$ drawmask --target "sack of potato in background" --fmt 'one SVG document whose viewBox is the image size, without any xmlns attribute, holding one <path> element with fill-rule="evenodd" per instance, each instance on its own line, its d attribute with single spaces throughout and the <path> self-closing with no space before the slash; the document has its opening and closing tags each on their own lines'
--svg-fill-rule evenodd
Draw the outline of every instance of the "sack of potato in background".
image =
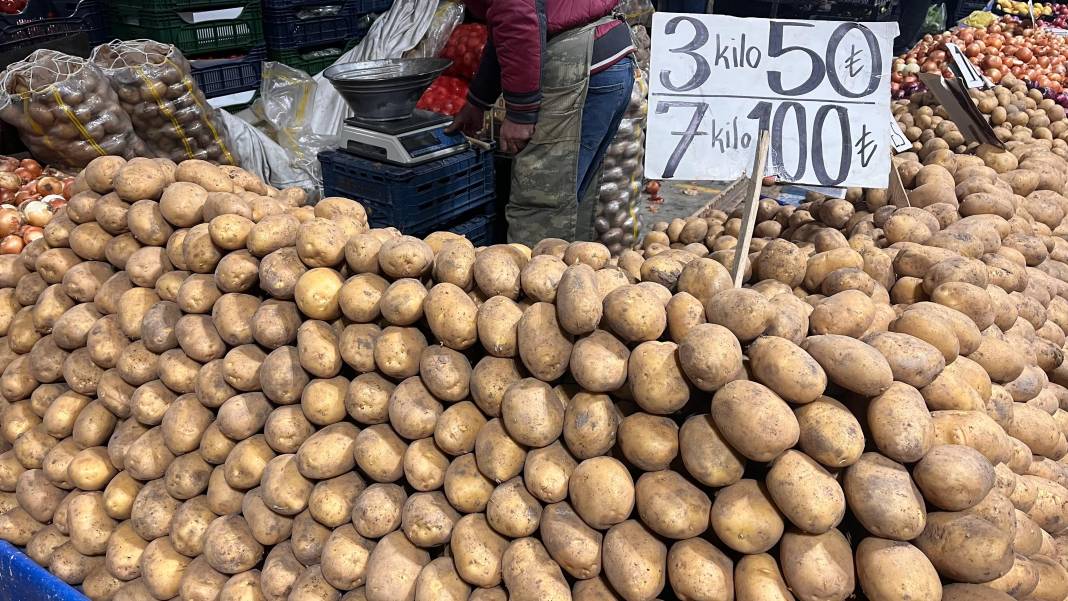
<svg viewBox="0 0 1068 601">
<path fill-rule="evenodd" d="M 96 47 L 89 59 L 107 75 L 122 106 L 130 116 L 134 129 L 144 140 L 153 155 L 177 161 L 198 159 L 220 164 L 236 165 L 237 161 L 230 148 L 222 123 L 191 76 L 191 67 L 179 50 L 171 45 L 148 40 L 116 41 Z"/>
<path fill-rule="evenodd" d="M 644 128 L 648 105 L 648 87 L 643 70 L 638 69 L 629 105 L 615 137 L 606 154 L 594 224 L 598 240 L 606 246 L 614 256 L 626 249 L 633 247 L 642 228 L 642 224 L 637 208 L 642 187 L 645 134 Z"/>
<path fill-rule="evenodd" d="M 145 144 L 132 128 L 130 118 L 121 106 L 105 75 L 90 61 L 51 50 L 42 49 L 34 52 L 24 60 L 13 63 L 0 74 L 0 118 L 16 128 L 24 144 L 39 161 L 58 167 L 82 168 L 99 155 L 114 155 L 130 158 L 149 154 Z"/>
</svg>

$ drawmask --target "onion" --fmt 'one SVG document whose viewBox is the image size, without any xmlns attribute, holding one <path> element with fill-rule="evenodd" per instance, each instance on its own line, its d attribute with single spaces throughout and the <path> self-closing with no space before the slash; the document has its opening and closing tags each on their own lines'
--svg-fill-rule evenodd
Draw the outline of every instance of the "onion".
<svg viewBox="0 0 1068 601">
<path fill-rule="evenodd" d="M 21 178 L 13 172 L 0 172 L 0 190 L 5 190 L 13 192 L 18 191 L 22 184 Z"/>
<path fill-rule="evenodd" d="M 63 182 L 57 178 L 48 176 L 39 179 L 36 183 L 38 192 L 44 195 L 55 194 L 62 194 L 63 188 Z"/>
<path fill-rule="evenodd" d="M 21 225 L 22 220 L 19 212 L 15 209 L 4 208 L 0 210 L 0 236 L 7 236 L 15 232 Z"/>
<path fill-rule="evenodd" d="M 26 217 L 26 221 L 33 226 L 42 227 L 50 222 L 52 217 L 52 212 L 49 205 L 45 202 L 40 200 L 33 200 L 25 205 L 23 212 Z"/>
<path fill-rule="evenodd" d="M 25 244 L 28 244 L 33 241 L 39 238 L 43 238 L 43 229 L 35 226 L 26 227 L 22 235 L 22 238 Z"/>
<path fill-rule="evenodd" d="M 22 238 L 17 235 L 6 235 L 0 242 L 0 255 L 13 254 L 18 254 L 24 249 L 25 244 Z"/>
</svg>

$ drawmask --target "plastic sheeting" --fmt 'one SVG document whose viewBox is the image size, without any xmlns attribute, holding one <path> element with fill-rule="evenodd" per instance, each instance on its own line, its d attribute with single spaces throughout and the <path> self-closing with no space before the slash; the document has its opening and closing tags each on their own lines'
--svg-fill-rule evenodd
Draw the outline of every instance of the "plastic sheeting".
<svg viewBox="0 0 1068 601">
<path fill-rule="evenodd" d="M 238 155 L 241 166 L 276 187 L 302 187 L 313 200 L 318 198 L 321 182 L 318 166 L 303 162 L 250 123 L 225 111 L 218 111 L 229 133 L 233 151 Z M 438 3 L 425 0 L 395 0 L 392 8 L 376 20 L 365 37 L 357 46 L 340 56 L 335 63 L 353 62 L 400 57 L 413 48 L 422 40 L 433 22 Z M 344 118 L 351 116 L 351 112 L 330 83 L 320 73 L 315 76 L 316 87 L 308 104 L 314 112 L 308 118 L 305 126 L 309 135 L 331 137 L 339 135 Z"/>
</svg>

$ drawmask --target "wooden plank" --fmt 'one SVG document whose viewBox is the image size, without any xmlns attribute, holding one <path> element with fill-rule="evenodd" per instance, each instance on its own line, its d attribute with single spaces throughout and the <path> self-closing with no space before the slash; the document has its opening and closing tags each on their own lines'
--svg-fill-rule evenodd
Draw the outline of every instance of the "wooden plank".
<svg viewBox="0 0 1068 601">
<path fill-rule="evenodd" d="M 768 130 L 761 130 L 759 135 L 753 172 L 749 179 L 749 190 L 746 198 L 741 225 L 739 232 L 739 238 L 735 251 L 735 258 L 733 270 L 734 286 L 741 289 L 745 274 L 745 263 L 747 259 L 755 226 L 763 180 L 767 165 L 767 161 L 770 142 L 770 135 Z"/>
</svg>

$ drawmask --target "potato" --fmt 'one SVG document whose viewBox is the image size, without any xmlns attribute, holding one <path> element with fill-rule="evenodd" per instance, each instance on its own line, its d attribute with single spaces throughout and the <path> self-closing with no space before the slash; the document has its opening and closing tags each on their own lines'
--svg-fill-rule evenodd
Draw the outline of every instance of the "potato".
<svg viewBox="0 0 1068 601">
<path fill-rule="evenodd" d="M 604 299 L 604 321 L 607 328 L 626 342 L 638 342 L 655 340 L 659 338 L 667 326 L 666 303 L 660 303 L 648 288 L 634 285 L 620 287 L 609 293 Z"/>
<path fill-rule="evenodd" d="M 594 269 L 584 263 L 573 264 L 564 271 L 558 285 L 556 304 L 558 320 L 563 330 L 573 335 L 588 334 L 596 328 L 601 320 L 603 309 L 602 301 L 596 283 Z"/>
<path fill-rule="evenodd" d="M 931 413 L 934 429 L 934 444 L 963 444 L 979 451 L 993 464 L 1007 460 L 1011 454 L 1012 450 L 1006 434 L 989 416 L 977 411 L 936 411 Z"/>
<path fill-rule="evenodd" d="M 726 601 L 734 598 L 733 567 L 731 560 L 712 544 L 702 539 L 695 538 L 674 543 L 668 553 L 667 560 L 668 578 L 672 588 L 681 598 L 702 598 L 717 601 Z"/>
<path fill-rule="evenodd" d="M 356 499 L 366 486 L 362 478 L 354 472 L 350 472 L 341 476 L 316 483 L 309 498 L 309 512 L 316 521 L 328 527 L 336 528 L 350 521 L 353 508 Z"/>
<path fill-rule="evenodd" d="M 221 259 L 216 268 L 215 275 L 216 283 L 221 292 L 228 293 L 245 292 L 259 283 L 259 260 L 246 250 L 240 250 L 229 253 Z M 158 288 L 160 283 L 156 282 Z"/>
<path fill-rule="evenodd" d="M 519 474 L 522 470 L 526 453 L 526 449 L 510 436 L 499 419 L 493 419 L 486 423 L 478 432 L 475 444 L 475 457 L 477 461 L 479 470 L 488 477 L 499 482 L 507 480 Z"/>
<path fill-rule="evenodd" d="M 472 288 L 474 275 L 473 268 L 476 258 L 475 249 L 467 241 L 454 240 L 445 243 L 441 248 L 436 251 L 432 270 L 433 280 L 439 283 L 451 283 L 466 291 Z M 358 272 L 358 266 L 349 259 L 349 265 Z M 345 254 L 348 258 L 349 251 L 347 246 Z M 350 239 L 349 246 L 354 245 Z M 374 269 L 379 268 L 375 262 Z"/>
<path fill-rule="evenodd" d="M 716 427 L 711 415 L 697 415 L 687 419 L 679 431 L 678 443 L 683 463 L 690 475 L 703 484 L 713 487 L 726 486 L 740 480 L 745 468 L 745 458 L 735 451 L 725 440 Z"/>
<path fill-rule="evenodd" d="M 799 448 L 808 455 L 830 469 L 837 469 L 851 465 L 857 461 L 864 449 L 865 441 L 861 426 L 853 415 L 844 405 L 826 396 L 821 399 L 796 409 L 795 413 L 800 429 Z"/>
<path fill-rule="evenodd" d="M 742 356 L 739 342 L 727 328 L 711 323 L 697 326 L 680 342 L 678 350 L 679 361 L 684 372 L 695 386 L 705 391 L 712 392 L 721 388 L 742 371 Z"/>
<path fill-rule="evenodd" d="M 875 348 L 885 357 L 891 368 L 895 380 L 908 384 L 917 388 L 923 388 L 932 382 L 945 367 L 947 360 L 938 349 L 921 339 L 905 333 L 879 332 L 865 337 L 864 341 Z"/>
<path fill-rule="evenodd" d="M 926 519 L 924 500 L 905 467 L 876 453 L 866 453 L 845 472 L 844 491 L 851 510 L 868 531 L 877 536 L 895 540 L 911 540 L 923 531 Z"/>
<path fill-rule="evenodd" d="M 833 476 L 805 454 L 790 449 L 778 457 L 773 463 L 767 475 L 766 484 L 770 495 L 781 512 L 796 526 L 804 532 L 820 534 L 830 531 L 840 523 L 844 515 L 846 504 L 844 492 Z"/>
<path fill-rule="evenodd" d="M 677 351 L 678 346 L 672 342 L 647 341 L 640 344 L 630 353 L 626 369 L 629 388 L 634 400 L 646 411 L 656 414 L 670 414 L 684 406 L 690 399 L 690 388 L 683 371 Z"/>
<path fill-rule="evenodd" d="M 679 428 L 672 419 L 641 413 L 635 413 L 621 420 L 617 433 L 620 449 L 628 463 L 644 471 L 656 471 L 667 468 L 679 453 Z"/>
<path fill-rule="evenodd" d="M 570 590 L 557 564 L 552 561 L 541 542 L 533 538 L 524 538 L 511 542 L 501 558 L 503 581 L 511 593 L 511 598 L 517 601 L 532 601 L 536 600 L 555 601 L 571 598 Z"/>
<path fill-rule="evenodd" d="M 839 335 L 821 335 L 808 337 L 801 346 L 816 360 L 825 371 L 831 381 L 841 387 L 865 396 L 879 396 L 893 383 L 893 373 L 886 359 L 875 349 L 853 338 Z"/>
<path fill-rule="evenodd" d="M 677 539 L 686 539 L 704 532 L 708 527 L 711 502 L 705 494 L 676 472 L 666 471 L 644 473 L 638 480 L 636 487 L 637 508 L 644 524 L 657 533 L 668 538 Z"/>
<path fill-rule="evenodd" d="M 403 474 L 403 458 L 406 448 L 406 444 L 393 430 L 388 424 L 378 424 L 362 430 L 356 437 L 354 450 L 355 462 L 368 477 L 379 482 L 393 482 L 401 478 Z"/>
<path fill-rule="evenodd" d="M 265 396 L 276 404 L 287 405 L 298 402 L 302 396 L 303 390 L 310 380 L 309 376 L 300 365 L 299 350 L 291 346 L 282 346 L 274 350 L 263 359 L 256 374 L 263 392 Z M 233 392 L 233 388 L 224 380 L 223 384 Z M 221 367 L 225 370 L 227 364 L 223 363 Z"/>
<path fill-rule="evenodd" d="M 198 496 L 186 501 L 175 512 L 171 524 L 170 541 L 176 551 L 188 557 L 196 557 L 202 554 L 205 536 L 208 528 L 217 516 L 212 512 L 206 496 Z"/>
<path fill-rule="evenodd" d="M 345 591 L 357 588 L 365 582 L 367 562 L 375 546 L 374 542 L 364 538 L 350 525 L 345 525 L 332 533 L 324 545 L 321 566 L 323 579 L 334 588 Z"/>
<path fill-rule="evenodd" d="M 318 600 L 337 601 L 340 597 L 340 593 L 326 582 L 322 574 L 321 566 L 314 565 L 304 569 L 294 582 L 289 598 L 295 601 L 309 601 Z"/>
<path fill-rule="evenodd" d="M 790 601 L 794 599 L 782 577 L 778 564 L 774 558 L 767 554 L 744 555 L 735 566 L 734 579 L 734 589 L 739 600 L 754 601 Z"/>
<path fill-rule="evenodd" d="M 380 371 L 387 376 L 399 379 L 414 376 L 419 373 L 419 360 L 423 351 L 427 346 L 426 338 L 418 329 L 389 326 L 378 335 L 374 343 L 374 355 L 375 363 Z"/>
<path fill-rule="evenodd" d="M 833 529 L 823 534 L 806 534 L 792 531 L 785 534 L 780 547 L 780 559 L 785 580 L 800 599 L 831 599 L 844 600 L 852 594 L 855 585 L 852 553 L 847 540 L 838 530 Z"/>
<path fill-rule="evenodd" d="M 59 547 L 53 552 L 49 570 L 58 578 L 68 584 L 75 585 L 81 584 L 89 574 L 103 564 L 103 557 L 88 557 L 76 551 L 71 543 L 67 542 Z"/>
<path fill-rule="evenodd" d="M 544 381 L 554 381 L 566 372 L 573 347 L 570 337 L 561 329 L 557 321 L 553 305 L 546 303 L 537 303 L 527 308 L 518 324 L 518 344 L 520 358 L 532 375 Z"/>
<path fill-rule="evenodd" d="M 343 422 L 329 425 L 308 437 L 301 445 L 296 454 L 298 471 L 307 479 L 321 480 L 337 477 L 351 470 L 360 459 L 361 435 L 365 443 L 375 439 L 373 434 L 367 434 L 371 429 L 359 431 L 353 424 Z"/>
<path fill-rule="evenodd" d="M 180 582 L 179 591 L 182 599 L 188 599 L 192 601 L 202 601 L 216 599 L 220 593 L 228 578 L 211 568 L 203 558 L 197 558 L 187 565 Z"/>
<path fill-rule="evenodd" d="M 331 268 L 315 268 L 301 275 L 296 285 L 294 292 L 298 308 L 309 318 L 329 321 L 335 319 L 341 315 L 339 301 L 340 291 L 344 283 L 339 274 Z"/>
<path fill-rule="evenodd" d="M 161 597 L 168 598 L 176 596 L 185 571 L 190 562 L 189 558 L 175 551 L 169 538 L 157 538 L 146 545 L 141 556 L 141 580 L 155 598 Z"/>
<path fill-rule="evenodd" d="M 400 531 L 396 531 L 387 535 L 380 540 L 371 553 L 367 566 L 367 575 L 364 593 L 369 601 L 386 601 L 397 598 L 414 598 L 416 583 L 420 572 L 430 561 L 429 554 L 411 544 Z"/>
<path fill-rule="evenodd" d="M 635 497 L 634 485 L 630 475 L 622 463 L 610 457 L 596 457 L 581 462 L 575 469 L 569 481 L 569 494 L 573 507 L 586 523 L 597 529 L 606 529 L 625 520 L 630 514 L 634 506 Z"/>
<path fill-rule="evenodd" d="M 476 324 L 477 328 L 479 341 L 484 349 L 490 354 L 497 357 L 514 357 L 518 351 L 518 343 L 517 334 L 518 324 L 524 313 L 523 308 L 507 297 L 501 296 L 494 296 L 484 302 L 478 309 Z"/>
<path fill-rule="evenodd" d="M 940 445 L 932 448 L 914 468 L 913 475 L 917 484 L 927 500 L 941 509 L 952 511 L 961 511 L 973 507 L 985 498 L 994 485 L 994 471 L 992 465 L 978 450 L 962 445 Z"/>
<path fill-rule="evenodd" d="M 896 382 L 882 394 L 869 403 L 867 411 L 867 420 L 873 441 L 881 453 L 898 462 L 910 463 L 920 460 L 928 451 L 933 444 L 934 428 L 930 415 L 919 392 L 907 384 Z"/>
<path fill-rule="evenodd" d="M 211 567 L 224 574 L 234 574 L 245 571 L 259 564 L 264 552 L 262 547 L 253 537 L 250 529 L 244 518 L 238 515 L 229 515 L 215 519 L 208 528 L 205 537 L 204 557 Z"/>
<path fill-rule="evenodd" d="M 787 404 L 769 389 L 760 384 L 741 380 L 728 383 L 715 394 L 712 401 L 711 414 L 716 426 L 730 446 L 749 459 L 762 462 L 770 461 L 797 443 L 799 435 L 798 422 Z"/>
<path fill-rule="evenodd" d="M 502 558 L 509 545 L 509 541 L 492 530 L 483 515 L 479 513 L 472 513 L 459 519 L 454 527 L 451 544 L 453 550 L 456 569 L 461 578 L 467 582 L 480 587 L 494 587 L 502 582 Z"/>
<path fill-rule="evenodd" d="M 379 538 L 397 529 L 401 524 L 403 507 L 407 499 L 407 495 L 399 485 L 378 483 L 370 485 L 356 498 L 352 514 L 352 522 L 357 532 L 363 536 L 370 538 Z"/>
<path fill-rule="evenodd" d="M 411 443 L 405 451 L 404 462 L 405 479 L 410 486 L 416 490 L 424 492 L 440 489 L 445 479 L 445 470 L 449 464 L 449 460 L 434 443 L 434 438 L 426 438 Z"/>
<path fill-rule="evenodd" d="M 284 247 L 262 256 L 260 263 L 260 287 L 273 298 L 283 300 L 290 300 L 294 298 L 296 286 L 303 275 L 308 271 L 301 261 L 294 248 L 290 247 Z M 253 251 L 253 256 L 259 256 Z"/>
<path fill-rule="evenodd" d="M 300 572 L 304 569 L 303 565 L 297 560 L 293 553 L 289 542 L 284 542 L 274 547 L 268 554 L 261 572 L 261 587 L 263 595 L 266 599 L 273 601 L 287 599 L 289 593 Z"/>
<path fill-rule="evenodd" d="M 528 297 L 537 302 L 544 302 L 551 303 L 555 302 L 560 281 L 567 266 L 560 258 L 550 255 L 535 255 L 522 269 L 520 274 L 522 291 Z"/>
<path fill-rule="evenodd" d="M 603 563 L 605 576 L 615 590 L 621 591 L 625 599 L 653 599 L 663 590 L 666 578 L 667 548 L 637 521 L 628 520 L 612 527 L 605 536 L 603 548 Z"/>
<path fill-rule="evenodd" d="M 856 556 L 857 573 L 861 587 L 867 597 L 873 601 L 887 601 L 906 598 L 921 601 L 933 601 L 942 599 L 942 586 L 937 573 L 926 556 L 911 544 L 871 537 L 865 539 L 858 545 Z"/>
<path fill-rule="evenodd" d="M 930 513 L 924 532 L 913 542 L 931 561 L 940 575 L 961 582 L 986 582 L 1002 576 L 1011 569 L 1014 559 L 1011 549 L 1011 538 L 994 524 L 980 517 L 962 513 L 947 513 Z"/>
</svg>

